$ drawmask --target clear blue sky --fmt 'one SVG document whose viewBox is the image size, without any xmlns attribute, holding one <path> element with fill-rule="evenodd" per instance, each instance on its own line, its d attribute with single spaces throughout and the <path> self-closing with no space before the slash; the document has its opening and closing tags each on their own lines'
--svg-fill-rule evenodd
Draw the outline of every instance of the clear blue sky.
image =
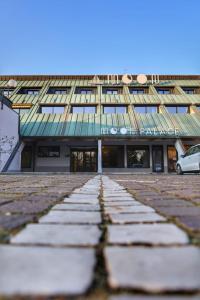
<svg viewBox="0 0 200 300">
<path fill-rule="evenodd" d="M 136 74 L 140 73 L 181 74 L 200 74 L 200 0 L 75 0 L 0 0 L 0 35 L 1 39 L 0 50 L 0 74 L 93 74 L 122 73 L 126 72 Z"/>
</svg>

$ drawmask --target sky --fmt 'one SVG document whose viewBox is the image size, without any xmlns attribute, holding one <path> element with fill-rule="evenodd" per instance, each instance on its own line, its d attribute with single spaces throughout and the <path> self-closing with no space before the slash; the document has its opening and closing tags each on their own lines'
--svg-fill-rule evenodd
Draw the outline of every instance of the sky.
<svg viewBox="0 0 200 300">
<path fill-rule="evenodd" d="M 128 73 L 137 74 L 141 73 L 150 74 L 200 74 L 200 20 L 199 16 L 200 6 L 200 0 L 75 0 L 0 0 L 0 75 L 57 74 L 119 74 Z"/>
</svg>

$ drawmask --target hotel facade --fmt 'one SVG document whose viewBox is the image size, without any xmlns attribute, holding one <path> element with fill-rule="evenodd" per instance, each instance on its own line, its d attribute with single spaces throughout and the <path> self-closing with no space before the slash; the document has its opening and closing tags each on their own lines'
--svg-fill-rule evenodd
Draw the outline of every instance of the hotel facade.
<svg viewBox="0 0 200 300">
<path fill-rule="evenodd" d="M 128 173 L 143 172 L 174 172 L 177 159 L 187 148 L 200 142 L 200 75 L 162 75 L 158 76 L 150 75 L 126 75 L 99 75 L 23 76 L 0 76 L 1 109 L 0 113 L 0 149 L 1 157 L 6 151 L 8 141 L 14 141 L 9 154 L 1 162 L 1 171 L 46 172 L 124 172 Z M 14 87 L 8 86 L 9 79 L 16 83 Z M 14 134 L 5 130 L 9 126 L 14 129 Z M 19 119 L 19 130 L 16 130 L 17 126 L 16 119 L 16 112 Z"/>
</svg>

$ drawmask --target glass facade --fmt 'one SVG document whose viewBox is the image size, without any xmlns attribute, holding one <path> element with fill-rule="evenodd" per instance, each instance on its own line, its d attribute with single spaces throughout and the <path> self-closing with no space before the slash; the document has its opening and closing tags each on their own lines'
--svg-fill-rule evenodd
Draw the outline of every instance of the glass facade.
<svg viewBox="0 0 200 300">
<path fill-rule="evenodd" d="M 127 106 L 104 106 L 103 109 L 103 113 L 106 114 L 126 114 L 127 112 Z"/>
<path fill-rule="evenodd" d="M 122 146 L 103 146 L 102 148 L 103 164 L 103 168 L 123 168 L 124 166 L 124 147 Z"/>
<path fill-rule="evenodd" d="M 90 114 L 95 114 L 96 112 L 96 106 L 72 106 L 71 111 L 72 113 L 81 114 L 87 113 Z"/>
<path fill-rule="evenodd" d="M 40 111 L 41 113 L 48 114 L 63 114 L 65 109 L 65 106 L 41 106 Z"/>
<path fill-rule="evenodd" d="M 138 113 L 143 113 L 141 114 L 146 113 L 158 113 L 158 106 L 147 106 L 141 105 L 143 106 L 137 105 L 135 105 L 134 108 L 135 112 Z"/>
<path fill-rule="evenodd" d="M 148 168 L 150 167 L 150 163 L 149 148 L 148 146 L 128 146 L 127 149 L 127 164 L 128 168 Z"/>
<path fill-rule="evenodd" d="M 38 157 L 42 158 L 53 157 L 60 157 L 60 147 L 58 146 L 40 146 L 38 149 Z"/>
</svg>

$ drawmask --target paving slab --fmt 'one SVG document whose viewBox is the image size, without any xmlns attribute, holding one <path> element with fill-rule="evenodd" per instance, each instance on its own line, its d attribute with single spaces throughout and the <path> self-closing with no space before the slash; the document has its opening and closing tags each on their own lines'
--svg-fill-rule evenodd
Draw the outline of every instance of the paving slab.
<svg viewBox="0 0 200 300">
<path fill-rule="evenodd" d="M 128 196 L 124 197 L 119 197 L 120 196 L 116 197 L 103 197 L 103 201 L 106 202 L 115 202 L 120 201 L 118 202 L 127 201 L 137 201 L 132 197 L 126 197 Z"/>
<path fill-rule="evenodd" d="M 82 199 L 89 200 L 87 199 L 92 200 L 98 200 L 98 196 L 97 196 L 90 194 L 74 194 L 76 193 L 72 194 L 69 196 L 69 199 Z"/>
<path fill-rule="evenodd" d="M 58 204 L 53 207 L 52 210 L 70 210 L 74 211 L 72 210 L 79 211 L 100 211 L 100 205 L 87 204 L 65 203 L 60 203 L 62 204 Z"/>
<path fill-rule="evenodd" d="M 187 236 L 184 231 L 183 231 L 176 226 L 172 224 L 159 224 L 143 224 L 121 225 L 108 225 L 108 242 L 112 244 L 133 244 L 131 243 L 140 244 L 159 245 L 182 244 L 187 244 L 189 241 Z"/>
<path fill-rule="evenodd" d="M 156 295 L 152 296 L 144 295 L 134 295 L 136 296 L 128 295 L 118 295 L 109 297 L 108 300 L 199 300 L 200 298 L 200 296 L 194 296 L 190 295 L 188 296 L 183 294 L 181 295 L 172 295 L 164 296 L 160 295 L 162 296 Z"/>
<path fill-rule="evenodd" d="M 121 206 L 127 206 L 138 205 L 142 205 L 141 202 L 136 201 L 132 200 L 129 200 L 125 201 L 111 201 L 102 203 L 104 204 L 104 208 L 105 207 L 119 206 L 117 205 Z"/>
<path fill-rule="evenodd" d="M 11 243 L 16 244 L 35 244 L 39 245 L 70 246 L 93 246 L 97 245 L 100 237 L 101 233 L 99 229 L 96 225 L 72 225 L 38 224 L 30 224 L 23 230 L 15 236 L 11 238 Z"/>
<path fill-rule="evenodd" d="M 111 288 L 125 288 L 141 290 L 148 292 L 161 292 L 168 291 L 172 292 L 179 291 L 200 291 L 200 249 L 192 246 L 184 246 L 180 247 L 155 247 L 151 248 L 145 247 L 107 247 L 105 251 L 106 266 L 109 274 L 108 282 Z"/>
<path fill-rule="evenodd" d="M 105 207 L 105 213 L 113 213 L 111 214 L 118 213 L 147 213 L 154 212 L 156 211 L 152 208 L 148 206 L 140 205 L 131 206 L 121 206 L 109 207 Z"/>
<path fill-rule="evenodd" d="M 101 216 L 99 212 L 73 211 L 60 211 L 52 210 L 46 215 L 41 218 L 40 217 L 39 223 L 49 223 L 66 224 L 64 223 L 73 224 L 100 224 L 101 222 Z"/>
<path fill-rule="evenodd" d="M 99 204 L 99 200 L 97 199 L 85 199 L 84 197 L 82 198 L 64 198 L 64 203 L 84 204 Z"/>
<path fill-rule="evenodd" d="M 46 247 L 36 247 L 8 246 L 2 245 L 0 248 L 0 268 L 1 272 L 0 281 L 0 295 L 47 295 L 77 295 L 86 292 L 92 282 L 93 276 L 93 271 L 95 263 L 95 254 L 93 249 L 74 248 L 62 249 Z"/>
<path fill-rule="evenodd" d="M 156 213 L 136 213 L 138 214 L 132 213 L 133 214 L 129 213 L 128 214 L 124 213 L 124 214 L 119 213 L 115 213 L 113 214 L 109 214 L 109 217 L 112 222 L 117 224 L 136 223 L 155 222 L 166 221 L 166 219 L 158 214 Z"/>
</svg>

